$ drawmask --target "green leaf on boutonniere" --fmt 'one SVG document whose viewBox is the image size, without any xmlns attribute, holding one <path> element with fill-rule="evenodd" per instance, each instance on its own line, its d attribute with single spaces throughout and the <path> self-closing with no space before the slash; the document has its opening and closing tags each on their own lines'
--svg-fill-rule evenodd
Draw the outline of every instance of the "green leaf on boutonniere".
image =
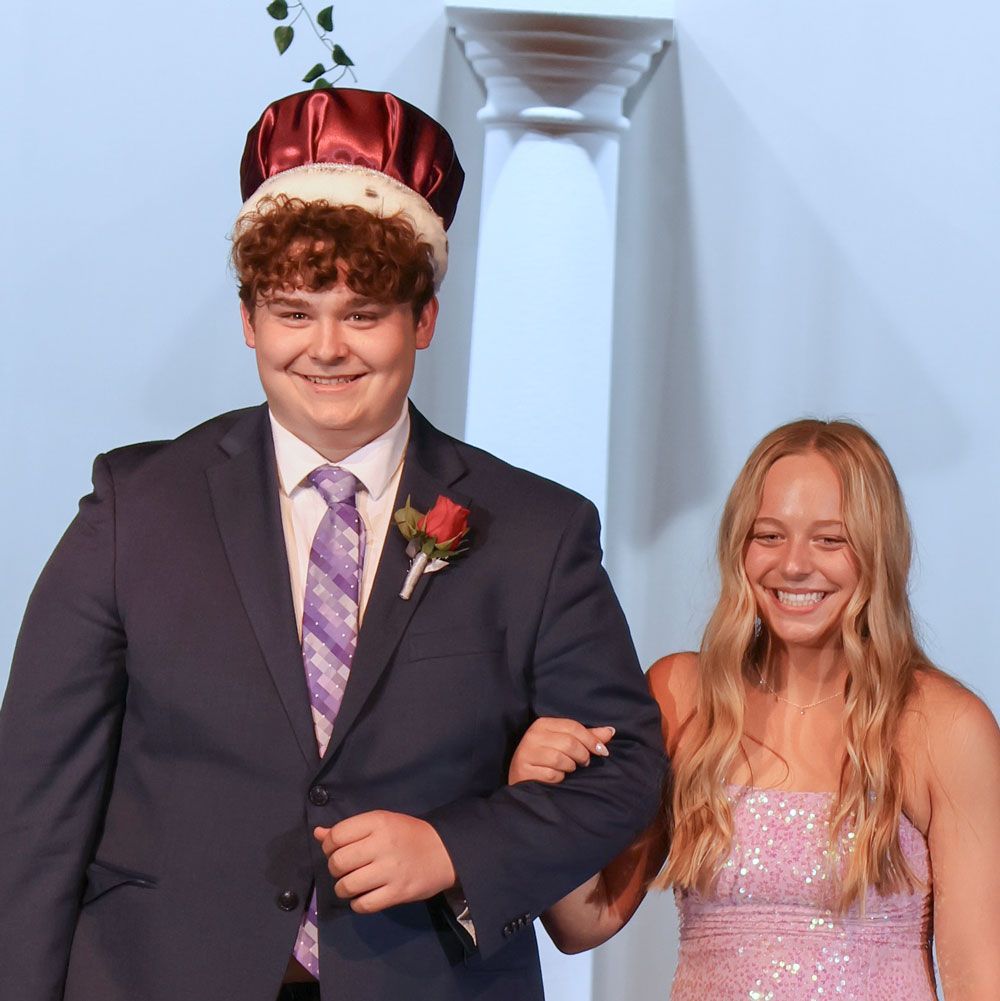
<svg viewBox="0 0 1000 1001">
<path fill-rule="evenodd" d="M 279 53 L 282 54 L 288 49 L 294 37 L 294 29 L 290 26 L 278 26 L 274 32 L 274 40 Z"/>
<path fill-rule="evenodd" d="M 405 506 L 394 513 L 394 519 L 401 532 L 407 540 L 411 540 L 417 533 L 419 528 L 419 522 L 424 515 L 412 507 L 410 498 L 408 495 Z"/>
<path fill-rule="evenodd" d="M 333 20 L 332 15 L 333 9 L 332 5 L 324 8 L 317 14 L 316 21 L 323 30 L 328 32 L 333 30 Z"/>
<path fill-rule="evenodd" d="M 273 18 L 277 20 L 284 20 L 288 15 L 288 6 L 286 0 L 274 0 L 266 8 L 268 14 Z"/>
</svg>

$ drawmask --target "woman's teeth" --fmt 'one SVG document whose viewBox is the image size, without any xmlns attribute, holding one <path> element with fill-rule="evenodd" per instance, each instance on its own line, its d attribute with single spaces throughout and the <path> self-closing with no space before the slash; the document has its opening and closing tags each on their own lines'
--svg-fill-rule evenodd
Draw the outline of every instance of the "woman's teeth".
<svg viewBox="0 0 1000 1001">
<path fill-rule="evenodd" d="M 796 593 L 778 590 L 774 591 L 780 603 L 786 605 L 794 607 L 805 607 L 818 604 L 826 596 L 826 592 L 821 591 L 802 593 Z"/>
</svg>

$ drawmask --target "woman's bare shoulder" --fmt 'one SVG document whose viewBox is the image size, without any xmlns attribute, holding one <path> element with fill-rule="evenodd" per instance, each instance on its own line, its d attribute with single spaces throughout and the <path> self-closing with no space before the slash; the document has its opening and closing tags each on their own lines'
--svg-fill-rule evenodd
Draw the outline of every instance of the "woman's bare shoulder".
<svg viewBox="0 0 1000 1001">
<path fill-rule="evenodd" d="M 692 716 L 697 705 L 698 691 L 698 654 L 691 652 L 681 652 L 671 654 L 659 659 L 648 669 L 647 680 L 650 691 L 659 706 L 664 726 L 664 735 L 668 750 L 672 751 L 683 726 Z"/>
<path fill-rule="evenodd" d="M 983 700 L 951 676 L 934 668 L 917 670 L 914 689 L 901 722 L 901 752 L 925 783 L 930 794 L 945 791 L 968 778 L 1000 777 L 1000 729 L 992 712 Z"/>
<path fill-rule="evenodd" d="M 955 678 L 936 668 L 926 668 L 916 671 L 914 689 L 907 705 L 904 726 L 923 732 L 933 739 L 947 739 L 954 736 L 958 724 L 967 725 L 978 731 L 987 732 L 996 728 L 996 721 L 991 710 L 981 698 Z"/>
</svg>

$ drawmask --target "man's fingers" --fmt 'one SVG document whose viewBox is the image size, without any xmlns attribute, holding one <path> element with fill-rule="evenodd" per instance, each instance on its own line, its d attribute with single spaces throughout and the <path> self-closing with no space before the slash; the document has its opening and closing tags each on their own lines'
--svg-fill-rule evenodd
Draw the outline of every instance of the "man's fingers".
<svg viewBox="0 0 1000 1001">
<path fill-rule="evenodd" d="M 371 841 L 371 833 L 360 836 L 353 840 L 349 840 L 354 834 L 366 829 L 362 826 L 351 826 L 343 830 L 339 824 L 332 828 L 315 828 L 313 834 L 320 841 L 321 849 L 330 861 L 338 853 L 348 852 L 343 858 L 351 861 L 362 855 L 371 855 L 372 851 L 371 847 L 365 844 Z M 361 862 L 351 866 L 355 869 Z M 363 861 L 371 861 L 370 856 Z M 345 820 L 344 824 L 350 823 Z"/>
<path fill-rule="evenodd" d="M 328 857 L 328 867 L 331 874 L 336 878 L 342 877 L 375 861 L 375 853 L 371 838 L 367 838 L 334 850 Z"/>
<path fill-rule="evenodd" d="M 321 849 L 328 859 L 337 847 L 332 837 L 330 828 L 316 827 L 313 831 L 313 835 L 320 843 Z"/>
<path fill-rule="evenodd" d="M 328 837 L 334 849 L 338 849 L 361 840 L 371 834 L 379 824 L 383 811 L 370 811 L 347 818 L 329 829 Z"/>
<path fill-rule="evenodd" d="M 353 911 L 360 914 L 372 914 L 386 909 L 400 902 L 391 887 L 385 886 L 360 895 L 351 900 L 350 906 Z"/>
<path fill-rule="evenodd" d="M 351 899 L 379 888 L 386 883 L 380 867 L 374 863 L 370 863 L 336 880 L 334 887 L 335 895 L 342 899 Z"/>
</svg>

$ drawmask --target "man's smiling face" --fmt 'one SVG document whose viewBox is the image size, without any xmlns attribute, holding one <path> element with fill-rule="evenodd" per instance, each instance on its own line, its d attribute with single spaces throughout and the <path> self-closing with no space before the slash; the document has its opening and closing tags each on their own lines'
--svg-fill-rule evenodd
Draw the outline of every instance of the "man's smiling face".
<svg viewBox="0 0 1000 1001">
<path fill-rule="evenodd" d="M 245 306 L 241 307 L 245 342 L 255 351 L 259 375 L 272 413 L 279 423 L 330 460 L 337 462 L 388 430 L 399 417 L 412 380 L 416 351 L 428 347 L 433 336 L 439 304 L 432 298 L 416 318 L 410 303 L 388 304 L 373 301 L 351 290 L 341 278 L 336 285 L 322 290 L 288 289 L 272 291 L 250 314 Z"/>
</svg>

